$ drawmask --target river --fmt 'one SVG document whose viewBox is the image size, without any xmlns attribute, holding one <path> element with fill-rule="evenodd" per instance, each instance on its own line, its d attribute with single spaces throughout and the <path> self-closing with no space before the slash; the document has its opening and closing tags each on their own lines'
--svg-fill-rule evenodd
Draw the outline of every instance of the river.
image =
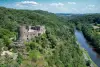
<svg viewBox="0 0 100 67">
<path fill-rule="evenodd" d="M 81 46 L 82 47 L 86 50 L 87 50 L 88 53 L 93 62 L 99 67 L 100 67 L 100 54 L 96 53 L 88 43 L 85 38 L 83 34 L 81 34 L 83 33 L 77 30 L 75 30 L 75 35 L 77 39 L 77 40 Z"/>
</svg>

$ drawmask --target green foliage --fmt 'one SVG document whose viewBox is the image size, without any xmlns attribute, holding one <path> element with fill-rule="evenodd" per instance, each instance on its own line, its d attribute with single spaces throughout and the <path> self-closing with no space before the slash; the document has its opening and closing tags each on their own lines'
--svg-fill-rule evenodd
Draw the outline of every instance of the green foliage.
<svg viewBox="0 0 100 67">
<path fill-rule="evenodd" d="M 83 33 L 87 39 L 87 40 L 91 42 L 91 46 L 92 45 L 97 48 L 99 48 L 100 46 L 100 36 L 96 31 L 96 29 L 95 31 L 91 25 L 89 25 L 85 26 L 87 25 L 83 26 L 82 30 L 83 32 Z"/>
<path fill-rule="evenodd" d="M 19 65 L 22 63 L 23 59 L 21 55 L 22 54 L 18 54 L 17 61 Z"/>
<path fill-rule="evenodd" d="M 31 42 L 26 42 L 25 45 L 24 49 L 20 48 L 14 48 L 16 47 L 12 48 L 18 51 L 17 52 L 22 54 L 22 56 L 26 56 L 26 58 L 22 57 L 24 58 L 23 61 L 19 54 L 16 64 L 24 65 L 26 63 L 21 63 L 26 61 L 27 63 L 26 67 L 27 67 L 27 65 L 33 66 L 30 63 L 30 58 L 32 63 L 33 62 L 35 63 L 33 64 L 37 63 L 33 61 L 38 61 L 42 60 L 41 59 L 42 56 L 45 61 L 44 65 L 46 65 L 46 67 L 86 67 L 85 60 L 83 58 L 83 54 L 79 47 L 77 46 L 76 41 L 74 34 L 74 23 L 71 23 L 73 22 L 65 19 L 66 18 L 60 17 L 59 17 L 56 15 L 55 14 L 44 11 L 38 10 L 33 11 L 25 10 L 21 10 L 9 9 L 1 7 L 0 8 L 0 45 L 3 44 L 9 45 L 9 44 L 14 41 L 9 39 L 12 38 L 16 36 L 18 36 L 18 27 L 21 25 L 34 25 L 44 25 L 46 28 L 46 33 L 38 37 L 34 38 L 33 38 Z M 78 21 L 77 25 L 81 30 L 80 24 L 78 24 L 79 22 Z M 24 55 L 24 50 L 25 52 L 30 54 Z M 38 65 L 36 66 L 39 67 Z M 42 66 L 41 66 L 40 67 L 44 67 Z"/>
<path fill-rule="evenodd" d="M 32 61 L 36 61 L 41 58 L 41 55 L 39 51 L 37 50 L 33 50 L 29 52 L 29 57 L 30 57 Z"/>
<path fill-rule="evenodd" d="M 91 61 L 89 59 L 86 63 L 87 66 L 90 66 L 91 65 Z"/>
<path fill-rule="evenodd" d="M 84 14 L 83 16 L 79 16 L 73 17 L 75 18 L 70 20 L 70 21 L 75 24 L 76 28 L 76 29 L 81 30 L 86 38 L 91 44 L 93 47 L 100 48 L 100 34 L 97 33 L 100 31 L 100 28 L 96 29 L 93 28 L 94 24 L 95 25 L 99 27 L 98 25 L 100 24 L 100 14 Z"/>
<path fill-rule="evenodd" d="M 9 46 L 12 42 L 13 41 L 11 40 L 15 37 L 15 33 L 14 32 L 10 32 L 10 31 L 6 29 L 0 28 L 0 37 L 1 41 L 2 41 L 0 45 L 4 44 L 5 46 Z M 11 38 L 12 38 L 12 39 L 11 39 Z"/>
</svg>

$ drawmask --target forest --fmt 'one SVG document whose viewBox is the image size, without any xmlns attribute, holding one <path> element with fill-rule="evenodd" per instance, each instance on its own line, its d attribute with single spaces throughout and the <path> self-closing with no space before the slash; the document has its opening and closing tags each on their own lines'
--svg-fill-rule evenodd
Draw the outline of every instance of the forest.
<svg viewBox="0 0 100 67">
<path fill-rule="evenodd" d="M 100 23 L 100 15 L 96 14 L 90 15 L 76 16 L 72 18 L 70 17 L 62 17 L 50 12 L 39 10 L 21 10 L 11 9 L 3 7 L 0 7 L 0 53 L 1 55 L 2 51 L 8 51 L 19 54 L 18 55 L 17 57 L 14 61 L 13 58 L 7 55 L 5 57 L 0 56 L 0 67 L 88 67 L 89 63 L 89 62 L 84 59 L 83 52 L 80 48 L 79 44 L 76 41 L 75 34 L 74 36 L 74 31 L 75 27 L 80 30 L 83 31 L 84 34 L 89 41 L 93 42 L 93 45 L 97 47 L 100 47 L 100 35 L 96 33 L 98 31 L 100 32 L 100 30 L 94 30 L 92 25 L 96 25 Z M 33 25 L 31 26 L 40 25 L 45 25 L 46 29 L 46 33 L 38 37 L 36 37 L 31 40 L 31 42 L 25 42 L 23 47 L 18 47 L 10 45 L 12 44 L 12 43 L 17 41 L 19 36 L 18 29 L 20 25 L 24 25 L 22 24 L 29 25 Z"/>
<path fill-rule="evenodd" d="M 87 40 L 90 42 L 90 46 L 91 45 L 95 48 L 99 49 L 100 47 L 100 14 L 87 14 L 82 16 L 80 16 L 82 17 L 78 16 L 71 20 L 69 21 L 73 22 L 78 30 L 82 31 Z"/>
</svg>

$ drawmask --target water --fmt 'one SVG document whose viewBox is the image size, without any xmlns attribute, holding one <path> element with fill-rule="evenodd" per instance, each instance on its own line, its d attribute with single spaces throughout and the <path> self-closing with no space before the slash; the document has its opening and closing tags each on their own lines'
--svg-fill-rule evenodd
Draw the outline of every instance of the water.
<svg viewBox="0 0 100 67">
<path fill-rule="evenodd" d="M 80 43 L 81 47 L 85 48 L 88 52 L 89 55 L 93 62 L 99 67 L 100 67 L 100 54 L 96 53 L 92 48 L 91 46 L 90 48 L 90 46 L 86 40 L 83 34 L 81 34 L 83 33 L 77 30 L 75 30 L 75 35 L 77 39 L 78 42 Z"/>
</svg>

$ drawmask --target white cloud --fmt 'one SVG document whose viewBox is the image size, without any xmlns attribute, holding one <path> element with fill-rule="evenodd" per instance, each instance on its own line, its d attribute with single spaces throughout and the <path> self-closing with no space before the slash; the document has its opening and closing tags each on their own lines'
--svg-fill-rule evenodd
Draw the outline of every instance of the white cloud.
<svg viewBox="0 0 100 67">
<path fill-rule="evenodd" d="M 74 8 L 71 9 L 74 10 L 74 11 L 79 13 L 80 11 L 78 9 Z"/>
<path fill-rule="evenodd" d="M 20 1 L 22 2 L 17 2 L 16 5 L 19 6 L 26 5 L 30 5 L 35 6 L 39 4 L 40 3 L 38 3 L 34 1 Z"/>
<path fill-rule="evenodd" d="M 96 6 L 94 5 L 88 5 L 88 7 L 94 8 Z"/>
<path fill-rule="evenodd" d="M 95 5 L 87 5 L 86 9 L 90 10 L 94 10 L 95 9 Z"/>
<path fill-rule="evenodd" d="M 98 8 L 97 10 L 96 5 L 88 5 L 81 9 L 82 12 L 89 12 L 87 13 L 97 12 Z"/>
<path fill-rule="evenodd" d="M 68 2 L 68 4 L 76 4 L 76 2 Z"/>
<path fill-rule="evenodd" d="M 65 5 L 62 3 L 51 3 L 50 6 L 52 6 L 61 7 Z"/>
</svg>

